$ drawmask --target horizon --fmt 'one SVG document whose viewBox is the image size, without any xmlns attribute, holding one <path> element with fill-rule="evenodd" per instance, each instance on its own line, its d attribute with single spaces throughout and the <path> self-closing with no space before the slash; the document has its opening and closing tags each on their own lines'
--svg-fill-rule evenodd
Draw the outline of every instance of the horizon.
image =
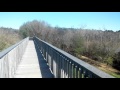
<svg viewBox="0 0 120 90">
<path fill-rule="evenodd" d="M 19 29 L 20 26 L 29 21 L 37 20 L 40 21 L 44 21 L 49 24 L 51 24 L 49 25 L 53 27 L 68 28 L 80 28 L 87 29 L 104 30 L 102 31 L 107 30 L 117 31 L 120 30 L 120 20 L 119 15 L 120 17 L 120 12 L 0 12 L 0 27 L 11 28 L 15 29 Z"/>
</svg>

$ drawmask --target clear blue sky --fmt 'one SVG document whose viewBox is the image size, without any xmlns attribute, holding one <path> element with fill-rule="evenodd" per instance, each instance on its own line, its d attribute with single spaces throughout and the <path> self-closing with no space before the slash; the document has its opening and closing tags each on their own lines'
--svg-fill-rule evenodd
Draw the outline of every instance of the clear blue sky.
<svg viewBox="0 0 120 90">
<path fill-rule="evenodd" d="M 19 29 L 19 28 L 24 22 L 31 21 L 36 19 L 37 20 L 41 20 L 45 21 L 52 26 L 69 27 L 80 28 L 80 27 L 84 28 L 93 29 L 99 29 L 103 30 L 104 28 L 106 29 L 115 30 L 113 31 L 120 30 L 120 12 L 0 12 L 0 28 L 1 26 L 5 27 L 9 27 L 17 29 Z"/>
</svg>

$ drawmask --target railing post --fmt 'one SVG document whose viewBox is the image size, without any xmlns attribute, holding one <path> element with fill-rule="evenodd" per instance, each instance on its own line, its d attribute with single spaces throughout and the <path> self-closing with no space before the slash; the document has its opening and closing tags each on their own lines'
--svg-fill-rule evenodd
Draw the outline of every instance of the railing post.
<svg viewBox="0 0 120 90">
<path fill-rule="evenodd" d="M 59 75 L 61 75 L 60 71 L 61 72 L 60 60 L 60 54 L 58 52 L 58 78 L 62 77 Z"/>
<path fill-rule="evenodd" d="M 51 66 L 51 52 L 50 54 L 51 48 L 49 46 L 49 61 L 48 64 L 50 68 Z"/>
<path fill-rule="evenodd" d="M 82 75 L 83 71 L 81 66 L 79 69 L 79 78 L 82 78 Z"/>
<path fill-rule="evenodd" d="M 43 43 L 41 43 L 41 51 L 43 55 Z"/>
<path fill-rule="evenodd" d="M 45 58 L 44 52 L 45 50 L 44 46 L 44 42 L 43 44 L 43 54 Z"/>
<path fill-rule="evenodd" d="M 62 77 L 63 79 L 65 74 L 64 63 L 64 57 L 62 55 Z"/>
<path fill-rule="evenodd" d="M 53 68 L 52 66 L 53 70 L 53 74 L 55 74 L 54 67 L 54 58 L 55 58 L 54 54 L 55 56 L 54 51 L 53 49 Z"/>
<path fill-rule="evenodd" d="M 53 73 L 53 48 L 51 51 L 51 69 Z"/>
<path fill-rule="evenodd" d="M 66 64 L 66 60 L 67 61 L 65 57 L 64 60 L 64 78 L 66 78 L 67 72 L 66 66 L 67 68 Z"/>
<path fill-rule="evenodd" d="M 44 49 L 45 47 L 44 51 L 44 55 L 46 60 L 46 44 L 44 44 Z"/>
<path fill-rule="evenodd" d="M 76 78 L 80 77 L 78 76 L 79 70 L 79 68 L 76 64 Z"/>
<path fill-rule="evenodd" d="M 74 64 L 72 64 L 72 78 L 74 78 Z"/>
<path fill-rule="evenodd" d="M 49 46 L 47 46 L 47 60 L 46 58 L 47 62 L 48 64 L 49 58 Z"/>
<path fill-rule="evenodd" d="M 69 68 L 70 72 L 69 70 L 70 74 L 69 72 L 69 78 L 72 78 L 72 64 L 73 63 L 69 62 L 69 66 L 70 70 Z"/>
<path fill-rule="evenodd" d="M 76 71 L 75 64 L 73 64 L 73 78 L 75 78 Z"/>
<path fill-rule="evenodd" d="M 62 56 L 60 54 L 60 78 L 62 78 Z"/>
<path fill-rule="evenodd" d="M 58 64 L 58 53 L 56 51 L 56 78 L 58 78 L 58 71 L 59 73 L 58 68 L 59 70 L 58 66 L 59 62 Z"/>
<path fill-rule="evenodd" d="M 55 60 L 54 64 L 55 70 L 55 76 L 57 79 L 57 54 L 55 50 Z"/>
<path fill-rule="evenodd" d="M 52 68 L 52 63 L 51 65 L 52 59 L 52 48 L 50 46 L 50 63 L 49 61 L 50 65 L 50 68 Z"/>
<path fill-rule="evenodd" d="M 69 60 L 66 60 L 66 78 L 70 77 L 69 76 L 68 73 L 69 75 Z"/>
</svg>

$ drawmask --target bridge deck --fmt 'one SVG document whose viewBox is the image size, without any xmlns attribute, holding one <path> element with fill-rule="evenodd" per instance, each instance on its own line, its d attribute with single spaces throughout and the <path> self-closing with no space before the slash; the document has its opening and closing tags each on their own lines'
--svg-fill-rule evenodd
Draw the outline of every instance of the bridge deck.
<svg viewBox="0 0 120 90">
<path fill-rule="evenodd" d="M 26 50 L 18 67 L 15 74 L 15 78 L 45 78 L 43 77 L 48 78 L 52 76 L 50 72 L 49 67 L 48 68 L 47 63 L 46 64 L 44 59 L 41 63 L 42 66 L 40 66 L 39 62 L 40 64 L 40 59 L 37 55 L 38 52 L 37 51 L 33 41 L 31 39 L 28 43 Z M 41 70 L 43 70 L 46 72 L 42 72 L 41 74 Z M 43 54 L 39 55 L 42 56 L 42 55 Z M 42 58 L 41 59 L 42 61 Z"/>
</svg>

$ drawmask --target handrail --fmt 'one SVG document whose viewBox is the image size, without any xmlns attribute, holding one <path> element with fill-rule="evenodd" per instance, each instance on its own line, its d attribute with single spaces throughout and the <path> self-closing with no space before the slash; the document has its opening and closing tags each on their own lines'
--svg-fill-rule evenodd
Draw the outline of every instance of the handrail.
<svg viewBox="0 0 120 90">
<path fill-rule="evenodd" d="M 25 39 L 10 47 L 0 53 L 0 78 L 13 78 L 15 74 L 15 72 L 17 68 L 17 67 L 19 64 L 21 60 L 22 56 L 23 55 L 29 40 L 29 37 L 25 38 Z"/>
<path fill-rule="evenodd" d="M 0 52 L 0 59 L 12 50 L 17 46 L 22 43 L 22 42 L 28 38 L 29 37 L 26 38 L 19 42 L 15 44 L 4 50 Z"/>
<path fill-rule="evenodd" d="M 36 37 L 33 38 L 33 39 L 39 48 L 42 53 L 44 57 L 48 63 L 54 75 L 54 77 L 59 78 L 84 78 L 82 77 L 87 78 L 114 78 L 114 77 L 106 73 L 91 65 L 77 58 L 62 50 L 57 48 L 57 47 L 54 46 Z"/>
</svg>

